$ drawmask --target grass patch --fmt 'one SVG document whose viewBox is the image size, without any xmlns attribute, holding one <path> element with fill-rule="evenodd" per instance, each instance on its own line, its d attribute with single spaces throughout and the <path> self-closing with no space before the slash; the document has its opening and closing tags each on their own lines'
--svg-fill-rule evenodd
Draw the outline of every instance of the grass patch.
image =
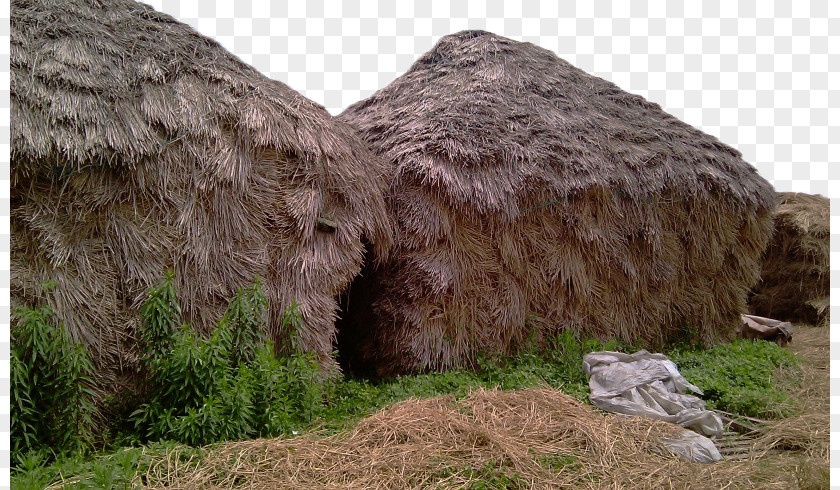
<svg viewBox="0 0 840 490">
<path fill-rule="evenodd" d="M 593 339 L 579 340 L 570 332 L 564 332 L 551 339 L 546 348 L 540 350 L 534 345 L 514 356 L 488 356 L 477 358 L 475 370 L 455 369 L 444 372 L 399 376 L 392 379 L 375 382 L 362 379 L 342 379 L 333 385 L 327 400 L 327 407 L 321 418 L 316 423 L 319 429 L 325 429 L 330 432 L 346 429 L 361 418 L 372 414 L 390 404 L 410 398 L 424 398 L 445 395 L 453 395 L 457 398 L 463 397 L 476 388 L 515 390 L 528 388 L 546 384 L 584 402 L 588 400 L 588 381 L 582 370 L 583 356 L 590 352 L 601 350 L 626 350 L 626 346 L 614 341 L 602 342 Z"/>
<path fill-rule="evenodd" d="M 769 342 L 738 339 L 732 342 L 704 349 L 683 345 L 670 350 L 667 354 L 675 363 L 684 377 L 702 390 L 708 407 L 742 415 L 763 418 L 780 418 L 792 415 L 796 407 L 789 390 L 797 380 L 789 370 L 799 364 L 799 358 L 789 351 Z M 779 370 L 788 372 L 788 376 L 779 376 Z"/>
<path fill-rule="evenodd" d="M 575 457 L 570 455 L 548 454 L 544 455 L 536 456 L 536 461 L 544 468 L 554 471 L 562 471 L 565 469 L 577 469 L 580 465 L 576 461 Z"/>
<path fill-rule="evenodd" d="M 24 455 L 12 471 L 11 487 L 20 490 L 40 490 L 52 484 L 61 483 L 68 487 L 79 489 L 128 489 L 140 487 L 145 483 L 145 475 L 155 463 L 176 457 L 184 465 L 199 465 L 205 450 L 180 445 L 169 442 L 156 442 L 143 447 L 126 447 L 104 455 L 93 456 L 79 452 L 53 461 L 52 455 L 42 451 L 32 451 Z M 155 475 L 159 479 L 163 479 L 166 475 Z"/>
</svg>

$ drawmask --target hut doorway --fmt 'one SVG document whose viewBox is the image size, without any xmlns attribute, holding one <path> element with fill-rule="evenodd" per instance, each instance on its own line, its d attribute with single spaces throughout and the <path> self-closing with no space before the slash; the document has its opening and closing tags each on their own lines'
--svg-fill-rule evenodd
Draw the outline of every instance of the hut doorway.
<svg viewBox="0 0 840 490">
<path fill-rule="evenodd" d="M 339 310 L 339 317 L 336 322 L 336 346 L 339 364 L 346 375 L 361 377 L 374 377 L 376 368 L 371 364 L 369 354 L 364 351 L 370 348 L 371 334 L 370 328 L 374 325 L 373 320 L 372 303 L 374 296 L 375 281 L 373 264 L 374 260 L 373 245 L 363 236 L 362 240 L 365 248 L 363 262 L 360 272 L 338 298 Z"/>
</svg>

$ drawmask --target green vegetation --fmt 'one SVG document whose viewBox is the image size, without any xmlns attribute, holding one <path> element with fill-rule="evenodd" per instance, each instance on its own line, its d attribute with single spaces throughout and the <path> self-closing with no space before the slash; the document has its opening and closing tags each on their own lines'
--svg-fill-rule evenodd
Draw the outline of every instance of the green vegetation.
<svg viewBox="0 0 840 490">
<path fill-rule="evenodd" d="M 138 447 L 125 447 L 105 455 L 93 456 L 79 452 L 65 457 L 48 464 L 43 453 L 31 452 L 24 456 L 13 471 L 12 488 L 23 490 L 40 490 L 47 486 L 56 482 L 63 482 L 77 489 L 125 489 L 138 487 L 143 481 L 146 474 L 155 464 L 168 458 L 177 458 L 180 464 L 191 465 L 200 464 L 203 456 L 203 450 L 184 446 L 169 442 L 151 443 L 142 448 Z"/>
<path fill-rule="evenodd" d="M 561 471 L 570 468 L 575 468 L 581 466 L 575 460 L 574 456 L 567 455 L 549 454 L 547 455 L 539 456 L 536 458 L 538 463 L 545 468 L 554 471 Z"/>
<path fill-rule="evenodd" d="M 12 378 L 10 391 L 12 456 L 16 459 L 29 450 L 48 452 L 54 457 L 78 450 L 91 439 L 93 407 L 89 389 L 92 366 L 88 355 L 83 347 L 73 342 L 65 330 L 55 326 L 52 311 L 46 307 L 38 309 L 19 309 L 14 313 L 18 320 L 12 336 L 10 365 Z"/>
<path fill-rule="evenodd" d="M 441 480 L 455 482 L 466 482 L 465 488 L 472 490 L 506 490 L 523 489 L 528 488 L 527 484 L 518 473 L 512 471 L 510 467 L 503 462 L 499 463 L 492 460 L 477 468 L 468 465 L 462 467 L 448 468 L 441 472 Z"/>
<path fill-rule="evenodd" d="M 477 359 L 473 369 L 456 369 L 378 381 L 342 378 L 322 371 L 313 355 L 298 349 L 299 308 L 294 303 L 285 310 L 280 346 L 275 347 L 265 338 L 267 303 L 258 282 L 238 292 L 216 327 L 205 337 L 183 322 L 171 273 L 159 287 L 152 289 L 141 311 L 140 347 L 149 390 L 129 411 L 130 415 L 100 433 L 118 432 L 105 445 L 92 446 L 92 406 L 88 389 L 92 369 L 87 354 L 56 325 L 48 308 L 16 311 L 18 321 L 12 336 L 12 401 L 13 485 L 17 488 L 40 488 L 54 481 L 73 481 L 79 488 L 130 487 L 137 484 L 155 460 L 176 455 L 197 465 L 204 450 L 191 448 L 223 441 L 289 435 L 311 430 L 340 431 L 352 426 L 357 420 L 399 400 L 450 394 L 460 397 L 479 387 L 512 390 L 547 384 L 582 401 L 588 399 L 588 382 L 581 368 L 584 354 L 599 350 L 636 350 L 625 344 L 577 338 L 567 330 L 539 346 L 533 345 L 515 356 L 487 356 Z M 766 417 L 787 415 L 791 404 L 775 373 L 798 362 L 792 354 L 770 342 L 739 340 L 709 348 L 683 343 L 666 350 L 686 378 L 701 388 L 712 407 L 744 415 Z M 480 468 L 456 468 L 450 476 L 467 477 L 481 488 L 516 488 L 518 476 L 490 463 Z M 568 456 L 540 458 L 543 467 L 559 470 L 576 462 Z"/>
<path fill-rule="evenodd" d="M 188 325 L 180 325 L 179 308 L 170 274 L 162 286 L 151 291 L 149 300 L 142 308 L 143 326 L 142 337 L 146 367 L 151 376 L 149 402 L 142 404 L 130 416 L 137 430 L 138 441 L 172 440 L 192 446 L 199 446 L 221 441 L 282 435 L 310 424 L 323 407 L 326 381 L 314 356 L 295 350 L 297 331 L 301 318 L 297 305 L 293 304 L 286 310 L 283 321 L 283 330 L 291 351 L 278 358 L 272 343 L 265 339 L 267 302 L 258 282 L 236 294 L 218 325 L 206 340 Z"/>
<path fill-rule="evenodd" d="M 682 375 L 702 390 L 708 406 L 735 414 L 763 418 L 778 418 L 792 415 L 793 404 L 787 390 L 781 389 L 777 375 L 779 370 L 792 367 L 799 362 L 795 355 L 771 342 L 738 339 L 732 342 L 705 349 L 683 345 L 670 350 L 667 354 L 677 365 Z"/>
</svg>

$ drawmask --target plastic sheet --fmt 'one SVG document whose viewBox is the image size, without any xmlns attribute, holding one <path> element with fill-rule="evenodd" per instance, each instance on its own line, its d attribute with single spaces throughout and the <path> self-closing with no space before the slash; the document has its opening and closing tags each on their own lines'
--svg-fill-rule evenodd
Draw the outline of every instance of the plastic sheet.
<svg viewBox="0 0 840 490">
<path fill-rule="evenodd" d="M 605 351 L 587 354 L 583 360 L 583 369 L 589 378 L 590 400 L 598 408 L 611 412 L 657 419 L 676 424 L 704 435 L 713 437 L 720 436 L 724 429 L 720 417 L 706 408 L 704 401 L 689 393 L 702 394 L 701 390 L 687 381 L 679 372 L 675 364 L 664 355 L 643 350 L 632 354 Z M 722 458 L 711 440 L 705 437 L 692 435 L 668 441 L 665 445 L 675 453 L 690 457 L 692 461 L 705 462 L 717 461 Z"/>
<path fill-rule="evenodd" d="M 689 461 L 703 463 L 710 463 L 719 461 L 723 458 L 712 440 L 706 437 L 689 430 L 683 430 L 681 437 L 677 439 L 663 438 L 662 441 L 668 451 Z"/>
</svg>

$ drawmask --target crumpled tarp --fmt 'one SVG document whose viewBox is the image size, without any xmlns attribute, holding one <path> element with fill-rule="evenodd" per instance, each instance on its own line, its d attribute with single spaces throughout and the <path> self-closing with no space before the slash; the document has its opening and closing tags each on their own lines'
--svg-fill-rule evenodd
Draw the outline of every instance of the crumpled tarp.
<svg viewBox="0 0 840 490">
<path fill-rule="evenodd" d="M 704 435 L 713 437 L 720 436 L 724 430 L 720 417 L 706 408 L 704 401 L 688 392 L 703 395 L 701 390 L 686 380 L 679 372 L 675 364 L 664 355 L 642 350 L 633 354 L 606 351 L 587 354 L 583 360 L 583 369 L 589 378 L 590 400 L 598 408 L 611 412 L 652 418 L 676 424 Z M 721 457 L 711 440 L 698 435 L 671 441 L 665 445 L 677 454 L 688 455 L 691 460 L 701 462 L 719 461 Z M 681 446 L 682 450 L 674 450 L 673 446 Z"/>
<path fill-rule="evenodd" d="M 753 315 L 742 315 L 742 325 L 740 332 L 742 337 L 750 339 L 761 339 L 774 342 L 781 346 L 785 346 L 792 341 L 794 326 L 789 322 L 782 321 Z"/>
<path fill-rule="evenodd" d="M 668 451 L 689 461 L 701 463 L 713 463 L 721 460 L 722 456 L 713 441 L 706 437 L 691 431 L 683 429 L 679 439 L 662 438 L 662 442 L 668 450 Z"/>
</svg>

